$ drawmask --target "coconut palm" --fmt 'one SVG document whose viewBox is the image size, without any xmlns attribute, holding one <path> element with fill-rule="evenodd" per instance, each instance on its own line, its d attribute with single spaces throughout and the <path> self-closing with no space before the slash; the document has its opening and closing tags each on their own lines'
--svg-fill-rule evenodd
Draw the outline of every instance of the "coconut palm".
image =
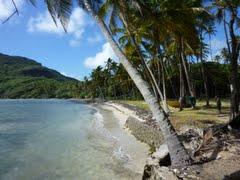
<svg viewBox="0 0 240 180">
<path fill-rule="evenodd" d="M 209 91 L 207 73 L 207 69 L 205 59 L 206 61 L 208 51 L 208 47 L 206 43 L 205 45 L 204 39 L 204 35 L 207 34 L 209 38 L 215 33 L 214 21 L 214 17 L 206 11 L 202 11 L 204 12 L 199 12 L 196 18 L 196 27 L 198 30 L 199 37 L 200 41 L 200 44 L 199 49 L 196 55 L 198 60 L 200 58 L 201 66 L 200 68 L 203 79 L 204 88 L 205 92 L 206 104 L 207 108 L 209 105 Z M 210 44 L 210 53 L 211 51 L 211 42 Z"/>
<path fill-rule="evenodd" d="M 239 14 L 240 1 L 238 0 L 214 0 L 213 3 L 213 7 L 217 10 L 216 17 L 217 17 L 219 21 L 223 23 L 228 53 L 230 56 L 230 86 L 231 94 L 230 119 L 231 121 L 235 119 L 239 114 L 239 91 L 238 70 L 238 63 L 240 47 L 239 34 L 237 34 L 237 29 L 239 29 L 239 23 L 240 19 Z"/>
<path fill-rule="evenodd" d="M 186 79 L 188 87 L 189 93 L 190 95 L 195 97 L 195 91 L 192 78 L 188 68 L 187 59 L 188 56 L 194 55 L 196 50 L 199 46 L 199 42 L 198 33 L 195 26 L 196 16 L 199 13 L 205 11 L 201 7 L 201 1 L 193 1 L 187 0 L 189 1 L 179 1 L 175 2 L 167 1 L 160 1 L 158 7 L 155 3 L 156 10 L 150 10 L 148 19 L 152 19 L 150 18 L 155 15 L 158 20 L 151 22 L 152 26 L 149 29 L 153 30 L 153 35 L 151 38 L 152 42 L 156 42 L 158 50 L 166 49 L 166 42 L 171 42 L 175 43 L 176 47 L 174 53 L 178 52 L 177 59 L 179 59 L 180 69 L 180 73 L 186 78 L 181 78 L 181 82 L 183 82 L 183 79 Z M 179 88 L 184 89 L 184 83 L 180 83 L 183 88 Z M 182 90 L 181 95 L 186 94 Z M 163 53 L 158 51 L 158 55 Z M 157 17 L 163 17 L 158 19 Z"/>
<path fill-rule="evenodd" d="M 141 27 L 141 31 L 136 31 L 136 25 L 135 28 L 131 22 L 135 21 L 133 20 L 135 19 L 132 18 L 141 18 L 138 10 L 137 8 L 138 13 L 137 14 L 136 10 L 136 6 L 133 5 L 123 0 L 107 0 L 102 6 L 100 10 L 99 15 L 104 17 L 107 13 L 109 11 L 111 11 L 110 20 L 110 26 L 109 24 L 110 29 L 113 29 L 113 33 L 115 33 L 115 31 L 117 24 L 116 20 L 120 19 L 122 22 L 124 29 L 125 30 L 129 40 L 129 42 L 134 48 L 143 66 L 146 68 L 147 72 L 146 74 L 152 85 L 153 89 L 160 98 L 163 105 L 163 108 L 165 112 L 169 111 L 165 98 L 162 94 L 162 93 L 157 83 L 157 81 L 142 52 L 142 46 L 141 48 L 142 39 L 141 35 L 138 33 L 141 32 L 146 33 L 147 29 L 143 29 L 143 24 Z M 131 13 L 134 11 L 135 9 L 135 13 Z M 138 14 L 138 16 L 138 17 L 135 16 Z M 137 23 L 136 20 L 135 25 Z"/>
<path fill-rule="evenodd" d="M 79 0 L 78 2 L 79 6 L 83 8 L 88 14 L 92 16 L 96 23 L 100 28 L 107 41 L 109 42 L 113 50 L 128 73 L 138 88 L 153 114 L 154 117 L 160 125 L 161 131 L 164 137 L 169 149 L 172 165 L 176 167 L 180 167 L 188 165 L 191 163 L 191 159 L 181 142 L 180 142 L 177 134 L 175 130 L 170 122 L 166 113 L 162 108 L 158 102 L 156 97 L 155 97 L 150 89 L 150 87 L 147 82 L 143 80 L 143 79 L 139 73 L 134 67 L 132 63 L 128 60 L 124 53 L 112 35 L 110 31 L 102 18 L 98 15 L 98 11 L 102 3 L 97 0 L 94 1 L 90 0 Z M 45 0 L 49 11 L 53 18 L 55 22 L 58 18 L 63 26 L 65 30 L 67 30 L 67 26 L 71 13 L 73 6 L 73 0 Z"/>
</svg>

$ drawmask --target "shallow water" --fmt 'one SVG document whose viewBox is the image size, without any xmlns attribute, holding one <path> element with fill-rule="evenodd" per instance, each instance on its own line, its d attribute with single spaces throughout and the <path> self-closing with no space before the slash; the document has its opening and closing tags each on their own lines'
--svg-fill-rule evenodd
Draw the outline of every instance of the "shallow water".
<svg viewBox="0 0 240 180">
<path fill-rule="evenodd" d="M 132 151 L 125 153 L 124 148 L 119 140 L 126 138 L 119 129 L 116 119 L 109 116 L 108 121 L 104 121 L 102 114 L 92 107 L 76 102 L 68 100 L 0 100 L 0 179 L 16 179 L 20 180 L 37 179 L 125 179 L 138 179 L 142 176 L 133 168 L 135 162 L 131 156 Z M 113 128 L 108 126 L 113 123 Z M 136 142 L 132 138 L 130 142 Z"/>
</svg>

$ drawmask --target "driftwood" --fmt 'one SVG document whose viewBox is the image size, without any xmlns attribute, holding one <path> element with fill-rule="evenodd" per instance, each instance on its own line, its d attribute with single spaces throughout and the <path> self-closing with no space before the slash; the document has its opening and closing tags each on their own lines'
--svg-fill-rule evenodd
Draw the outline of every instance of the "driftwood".
<svg viewBox="0 0 240 180">
<path fill-rule="evenodd" d="M 203 133 L 202 137 L 199 136 L 198 138 L 200 142 L 198 148 L 194 149 L 190 149 L 194 158 L 195 159 L 201 162 L 202 161 L 208 161 L 216 159 L 218 157 L 218 153 L 222 151 L 227 151 L 233 147 L 234 147 L 234 153 L 240 155 L 240 131 L 229 131 L 226 126 L 213 126 L 215 127 L 211 127 L 204 130 Z"/>
</svg>

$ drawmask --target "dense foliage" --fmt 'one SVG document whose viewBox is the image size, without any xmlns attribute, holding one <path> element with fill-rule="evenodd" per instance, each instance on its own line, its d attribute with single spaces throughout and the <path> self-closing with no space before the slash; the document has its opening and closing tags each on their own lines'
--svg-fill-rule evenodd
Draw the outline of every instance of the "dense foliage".
<svg viewBox="0 0 240 180">
<path fill-rule="evenodd" d="M 167 83 L 171 83 L 172 89 L 180 92 L 175 92 L 180 98 L 180 107 L 182 107 L 184 97 L 189 94 L 193 101 L 200 93 L 197 85 L 202 77 L 206 102 L 206 106 L 209 106 L 209 99 L 211 92 L 209 85 L 217 87 L 222 83 L 216 83 L 219 79 L 214 78 L 222 73 L 222 69 L 226 69 L 223 87 L 227 87 L 229 82 L 231 91 L 230 104 L 230 120 L 237 121 L 239 114 L 239 53 L 240 49 L 239 32 L 239 10 L 240 4 L 239 0 L 214 0 L 205 2 L 201 0 L 166 0 L 162 1 L 156 0 L 142 1 L 144 0 L 108 0 L 104 1 L 98 0 L 95 1 L 91 0 L 46 0 L 45 2 L 54 21 L 60 20 L 61 23 L 66 31 L 73 8 L 76 2 L 82 8 L 90 15 L 91 15 L 101 30 L 125 69 L 142 95 L 152 111 L 154 117 L 159 124 L 163 135 L 168 147 L 171 160 L 171 164 L 174 168 L 191 165 L 193 161 L 180 141 L 167 115 L 169 111 L 167 107 Z M 214 35 L 215 23 L 217 19 L 223 25 L 224 29 L 225 40 L 227 45 L 225 60 L 228 60 L 228 65 L 225 65 L 220 69 L 217 64 L 213 63 L 215 74 L 209 70 L 207 59 L 211 51 L 211 44 L 208 49 L 207 36 Z M 116 90 L 112 89 L 109 92 L 107 87 L 111 88 L 116 86 L 106 81 L 105 74 L 112 76 L 110 71 L 98 67 L 92 74 L 91 80 L 98 83 L 90 83 L 94 86 L 91 88 L 97 91 L 91 95 L 96 96 L 100 93 L 102 97 L 106 93 L 112 92 L 116 95 Z M 179 86 L 171 76 L 175 73 L 179 76 Z M 197 74 L 198 61 L 201 63 L 200 68 L 201 75 Z M 227 94 L 228 90 L 224 89 L 222 93 Z M 35 6 L 36 0 L 30 0 Z M 195 104 L 191 103 L 192 107 L 195 108 Z M 117 81 L 117 82 L 122 89 L 122 85 Z M 100 85 L 106 89 L 100 88 Z M 158 101 L 162 102 L 161 106 Z"/>
<path fill-rule="evenodd" d="M 0 54 L 0 98 L 71 98 L 78 97 L 79 91 L 80 82 L 74 79 L 64 76 L 55 70 L 49 69 L 45 67 L 33 60 L 28 59 L 23 57 L 10 56 L 2 54 Z"/>
<path fill-rule="evenodd" d="M 91 71 L 90 77 L 84 77 L 83 87 L 81 89 L 81 98 L 88 97 L 110 99 L 143 99 L 140 93 L 131 79 L 124 69 L 122 65 L 117 63 L 110 59 L 109 59 L 104 67 L 99 66 Z M 222 64 L 218 62 L 205 62 L 205 66 L 207 69 L 206 75 L 208 79 L 209 95 L 212 99 L 213 97 L 218 96 L 226 98 L 230 96 L 229 83 L 229 64 Z M 166 83 L 166 87 L 167 97 L 173 99 L 178 98 L 179 90 L 178 88 L 173 88 L 179 86 L 179 73 L 177 65 L 174 70 L 167 69 L 168 75 Z M 197 98 L 204 98 L 204 84 L 201 72 L 201 63 L 190 63 L 191 74 L 193 78 L 193 82 L 196 92 Z"/>
<path fill-rule="evenodd" d="M 93 69 L 90 75 L 90 77 L 85 77 L 83 82 L 83 86 L 81 92 L 81 97 L 90 97 L 108 99 L 141 99 L 142 97 L 132 80 L 129 76 L 125 70 L 122 65 L 115 62 L 111 59 L 108 59 L 106 64 L 104 67 L 98 66 L 97 68 Z"/>
</svg>

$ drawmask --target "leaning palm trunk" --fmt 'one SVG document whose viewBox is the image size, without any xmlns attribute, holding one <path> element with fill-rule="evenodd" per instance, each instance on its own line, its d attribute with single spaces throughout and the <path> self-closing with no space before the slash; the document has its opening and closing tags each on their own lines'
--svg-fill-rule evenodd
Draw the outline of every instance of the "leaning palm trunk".
<svg viewBox="0 0 240 180">
<path fill-rule="evenodd" d="M 162 102 L 164 111 L 167 113 L 169 113 L 168 104 L 167 106 L 166 95 L 165 97 L 166 94 L 164 90 L 164 96 L 162 93 L 157 83 L 156 78 L 155 78 L 153 73 L 149 66 L 148 65 L 145 61 L 144 59 L 145 66 L 147 69 L 151 77 L 156 88 L 158 93 L 160 96 L 160 98 Z M 165 82 L 163 82 L 164 84 L 164 88 L 165 86 Z"/>
<path fill-rule="evenodd" d="M 153 88 L 154 90 L 156 89 L 158 94 L 160 97 L 161 101 L 163 104 L 163 108 L 166 113 L 170 112 L 169 111 L 165 96 L 164 97 L 159 87 L 155 77 L 152 71 L 147 63 L 141 53 L 141 49 L 139 45 L 137 43 L 133 34 L 129 28 L 128 27 L 126 19 L 124 15 L 120 12 L 120 17 L 123 22 L 124 26 L 125 27 L 130 38 L 134 46 L 135 47 L 139 57 L 141 60 L 141 61 L 149 74 L 153 84 Z"/>
<path fill-rule="evenodd" d="M 161 68 L 162 74 L 162 81 L 163 95 L 163 99 L 164 97 L 163 101 L 163 105 L 167 106 L 167 102 L 166 91 L 166 86 L 165 79 L 164 66 L 163 61 L 164 60 L 160 59 Z"/>
<path fill-rule="evenodd" d="M 95 20 L 99 26 L 108 42 L 109 42 L 113 50 L 128 73 L 134 82 L 152 111 L 153 115 L 156 119 L 160 125 L 161 130 L 166 142 L 167 143 L 171 159 L 172 165 L 176 167 L 180 167 L 190 165 L 191 159 L 181 142 L 179 140 L 175 130 L 171 124 L 165 112 L 161 108 L 157 101 L 156 97 L 152 93 L 149 86 L 142 78 L 137 71 L 133 66 L 127 59 L 122 51 L 112 36 L 103 20 L 96 14 L 88 0 L 83 0 L 86 9 Z"/>
<path fill-rule="evenodd" d="M 164 66 L 163 65 L 164 69 L 164 70 L 166 74 L 168 81 L 169 79 L 170 86 L 171 86 L 174 97 L 175 99 L 177 96 L 177 94 L 175 88 L 174 88 L 172 80 L 166 67 Z"/>
</svg>

